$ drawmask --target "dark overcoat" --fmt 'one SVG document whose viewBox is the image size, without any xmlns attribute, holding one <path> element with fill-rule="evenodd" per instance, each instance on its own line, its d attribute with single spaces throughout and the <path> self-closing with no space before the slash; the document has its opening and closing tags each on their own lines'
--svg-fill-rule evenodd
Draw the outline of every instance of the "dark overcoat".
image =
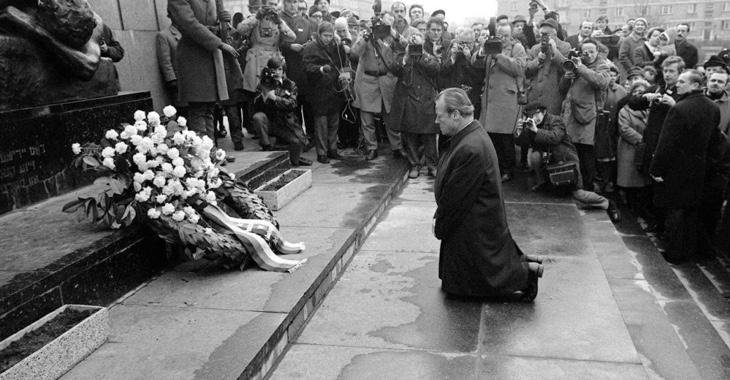
<svg viewBox="0 0 730 380">
<path fill-rule="evenodd" d="M 268 118 L 270 122 L 269 129 L 270 134 L 277 136 L 279 140 L 282 140 L 290 144 L 299 144 L 306 145 L 308 142 L 300 123 L 296 115 L 297 105 L 298 88 L 295 83 L 287 78 L 284 78 L 282 82 L 273 89 L 276 95 L 275 99 L 265 99 L 263 93 L 271 89 L 264 90 L 260 83 L 257 88 L 256 95 L 254 99 L 254 108 L 255 112 L 263 112 Z"/>
<path fill-rule="evenodd" d="M 435 100 L 437 93 L 436 82 L 439 70 L 439 64 L 435 57 L 425 52 L 419 59 L 399 67 L 396 71 L 398 78 L 393 100 L 391 111 L 386 118 L 386 125 L 395 131 L 418 134 L 439 134 L 439 129 L 435 122 Z M 402 62 L 402 56 L 398 56 L 398 62 Z"/>
<path fill-rule="evenodd" d="M 709 99 L 700 91 L 695 91 L 681 96 L 675 105 L 669 110 L 660 134 L 659 140 L 650 169 L 650 174 L 654 177 L 660 177 L 664 180 L 655 184 L 654 202 L 657 207 L 669 209 L 683 209 L 699 206 L 702 198 L 706 167 L 706 157 L 713 134 L 719 134 L 718 124 L 720 119 L 720 111 L 716 104 Z"/>
<path fill-rule="evenodd" d="M 644 132 L 642 141 L 646 144 L 645 155 L 644 159 L 645 167 L 644 172 L 648 172 L 654 152 L 657 146 L 662 128 L 670 107 L 666 104 L 658 102 L 650 102 L 644 95 L 629 96 L 628 106 L 632 109 L 638 111 L 649 110 L 649 114 L 646 128 Z M 668 88 L 665 86 L 655 86 L 647 92 L 670 95 L 676 102 L 680 97 L 676 90 L 675 86 Z"/>
<path fill-rule="evenodd" d="M 221 39 L 208 29 L 209 26 L 217 26 L 217 11 L 223 11 L 221 0 L 168 0 L 168 14 L 183 36 L 178 45 L 175 59 L 178 72 L 178 78 L 179 100 L 190 102 L 214 102 L 228 99 L 228 91 L 225 78 L 222 53 L 218 48 L 222 43 Z M 215 72 L 221 73 L 218 77 Z"/>
<path fill-rule="evenodd" d="M 348 64 L 347 55 L 342 45 L 335 44 L 333 39 L 331 43 L 327 45 L 322 44 L 321 40 L 317 39 L 308 43 L 304 46 L 303 53 L 303 62 L 306 74 L 307 82 L 309 87 L 306 94 L 314 116 L 326 116 L 340 112 L 345 101 L 345 94 L 337 91 L 341 90 L 338 81 L 339 71 Z M 323 74 L 319 69 L 328 64 L 331 68 L 331 72 Z"/>
<path fill-rule="evenodd" d="M 449 148 L 441 157 L 438 168 L 435 189 L 437 208 L 435 215 L 435 236 L 441 240 L 439 267 L 439 276 L 442 281 L 442 288 L 446 293 L 469 296 L 494 296 L 508 294 L 526 288 L 529 268 L 520 261 L 521 252 L 512 238 L 508 227 L 496 153 L 486 131 L 478 121 L 474 121 L 452 137 Z"/>
</svg>

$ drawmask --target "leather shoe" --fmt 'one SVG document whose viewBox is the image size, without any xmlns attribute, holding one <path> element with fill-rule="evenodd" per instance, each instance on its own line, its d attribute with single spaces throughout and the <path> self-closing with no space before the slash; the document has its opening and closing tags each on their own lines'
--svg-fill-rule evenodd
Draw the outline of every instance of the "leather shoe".
<svg viewBox="0 0 730 380">
<path fill-rule="evenodd" d="M 222 128 L 218 130 L 218 133 L 220 137 L 225 137 L 227 136 L 227 132 L 226 129 Z"/>
<path fill-rule="evenodd" d="M 393 151 L 393 156 L 397 158 L 405 157 L 404 156 L 402 152 L 401 149 L 396 149 L 394 150 Z"/>
<path fill-rule="evenodd" d="M 308 159 L 301 157 L 300 157 L 298 161 L 298 164 L 302 166 L 310 166 L 312 165 L 312 161 Z"/>
<path fill-rule="evenodd" d="M 244 150 L 244 146 L 242 142 L 238 141 L 240 142 L 234 142 L 234 150 L 237 151 L 242 151 Z"/>
<path fill-rule="evenodd" d="M 330 163 L 330 159 L 325 155 L 318 155 L 317 160 L 318 162 L 323 163 Z"/>
<path fill-rule="evenodd" d="M 331 150 L 333 151 L 328 152 L 327 157 L 331 159 L 338 160 L 342 160 L 345 158 L 339 154 L 336 150 Z"/>
<path fill-rule="evenodd" d="M 501 176 L 501 182 L 507 182 L 511 180 L 512 178 L 512 176 L 508 173 Z"/>
<path fill-rule="evenodd" d="M 608 215 L 610 219 L 613 223 L 617 223 L 621 221 L 621 214 L 615 203 L 613 201 L 609 200 L 609 204 L 607 210 Z"/>
<path fill-rule="evenodd" d="M 538 291 L 538 278 L 542 277 L 544 271 L 544 267 L 540 264 L 533 263 L 529 263 L 528 282 L 527 286 L 519 300 L 522 302 L 529 303 L 533 302 L 537 295 Z"/>
<path fill-rule="evenodd" d="M 378 152 L 375 150 L 370 150 L 367 155 L 365 159 L 368 161 L 372 160 L 378 157 Z"/>
<path fill-rule="evenodd" d="M 412 167 L 409 172 L 408 177 L 412 179 L 413 179 L 417 178 L 420 174 L 419 168 L 417 167 Z"/>
</svg>

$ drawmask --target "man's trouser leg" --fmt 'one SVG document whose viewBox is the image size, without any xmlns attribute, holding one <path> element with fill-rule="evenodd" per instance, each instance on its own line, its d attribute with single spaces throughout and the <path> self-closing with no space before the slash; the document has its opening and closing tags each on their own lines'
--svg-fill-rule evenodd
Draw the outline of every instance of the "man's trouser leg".
<svg viewBox="0 0 730 380">
<path fill-rule="evenodd" d="M 340 121 L 339 112 L 335 112 L 327 116 L 327 125 L 326 136 L 328 147 L 327 151 L 336 153 L 338 149 L 337 144 L 338 137 L 338 133 Z"/>
<path fill-rule="evenodd" d="M 419 135 L 424 147 L 423 156 L 424 154 L 426 166 L 429 172 L 435 173 L 438 162 L 437 134 L 425 134 Z"/>
<path fill-rule="evenodd" d="M 698 208 L 692 208 L 688 209 L 671 209 L 666 211 L 666 234 L 667 248 L 663 255 L 668 261 L 675 262 L 680 262 L 693 256 L 696 252 L 697 236 L 697 229 L 699 221 L 698 212 Z"/>
<path fill-rule="evenodd" d="M 374 119 L 374 114 L 370 112 L 361 110 L 361 130 L 365 144 L 366 151 L 377 150 L 378 148 L 377 136 L 376 133 Z"/>
<path fill-rule="evenodd" d="M 594 147 L 591 145 L 575 143 L 575 146 L 577 150 L 583 182 L 583 189 L 593 189 L 593 182 L 596 170 L 596 163 L 594 151 Z"/>
<path fill-rule="evenodd" d="M 387 136 L 390 144 L 393 151 L 403 149 L 403 145 L 401 137 L 401 132 L 394 130 L 393 128 L 398 126 L 390 126 L 386 123 L 384 123 Z M 382 104 L 383 116 L 383 120 L 388 119 L 384 116 L 386 115 L 385 109 L 386 109 L 384 104 Z"/>
<path fill-rule="evenodd" d="M 213 102 L 191 102 L 189 105 L 188 127 L 200 136 L 207 136 L 213 140 L 215 139 L 214 135 L 213 114 L 215 103 Z"/>
<path fill-rule="evenodd" d="M 405 155 L 409 162 L 411 168 L 420 166 L 419 144 L 420 140 L 419 135 L 417 134 L 405 132 L 401 132 L 400 136 L 402 143 L 402 148 L 404 151 Z"/>
<path fill-rule="evenodd" d="M 243 138 L 242 124 L 241 122 L 240 109 L 238 105 L 232 105 L 228 106 L 224 106 L 224 110 L 229 122 L 229 127 L 231 139 L 234 143 L 238 142 L 242 142 Z"/>
<path fill-rule="evenodd" d="M 543 166 L 542 152 L 536 151 L 532 151 L 528 156 L 528 161 L 531 169 L 533 169 L 535 174 L 535 186 L 539 186 L 543 184 L 547 181 L 547 174 Z M 522 148 L 526 151 L 529 150 L 526 148 Z"/>
<path fill-rule="evenodd" d="M 506 174 L 513 175 L 513 170 L 516 160 L 516 152 L 514 142 L 514 138 L 512 134 L 488 133 L 489 136 L 493 143 L 498 159 L 498 163 L 500 171 L 500 175 L 502 176 Z"/>
<path fill-rule="evenodd" d="M 575 189 L 572 193 L 573 198 L 581 209 L 594 208 L 608 209 L 609 203 L 608 199 L 594 192 L 581 189 Z"/>
<path fill-rule="evenodd" d="M 259 112 L 254 114 L 252 124 L 256 134 L 260 136 L 259 142 L 262 147 L 269 146 L 271 145 L 269 134 L 269 120 L 265 113 Z"/>
</svg>

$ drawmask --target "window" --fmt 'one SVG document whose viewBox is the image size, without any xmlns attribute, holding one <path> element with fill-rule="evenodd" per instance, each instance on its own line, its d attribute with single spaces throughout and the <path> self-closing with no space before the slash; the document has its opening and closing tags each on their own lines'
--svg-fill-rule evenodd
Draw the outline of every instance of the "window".
<svg viewBox="0 0 730 380">
<path fill-rule="evenodd" d="M 619 8 L 621 7 L 615 9 L 615 16 L 618 17 L 622 17 L 623 15 L 623 8 Z"/>
<path fill-rule="evenodd" d="M 723 7 L 723 11 L 726 12 L 730 12 L 730 2 L 725 2 Z"/>
<path fill-rule="evenodd" d="M 514 2 L 510 3 L 510 11 L 516 11 L 520 10 L 518 8 L 518 4 L 517 2 Z"/>
<path fill-rule="evenodd" d="M 722 22 L 722 27 L 721 25 L 722 30 L 730 30 L 730 20 L 725 20 L 723 21 Z"/>
<path fill-rule="evenodd" d="M 661 8 L 660 13 L 664 15 L 668 14 L 672 14 L 672 5 L 662 5 Z"/>
<path fill-rule="evenodd" d="M 697 4 L 689 4 L 688 6 L 687 13 L 694 14 L 698 13 L 697 12 Z"/>
<path fill-rule="evenodd" d="M 586 19 L 590 19 L 591 17 L 591 11 L 592 10 L 588 9 L 583 12 L 583 18 Z"/>
</svg>

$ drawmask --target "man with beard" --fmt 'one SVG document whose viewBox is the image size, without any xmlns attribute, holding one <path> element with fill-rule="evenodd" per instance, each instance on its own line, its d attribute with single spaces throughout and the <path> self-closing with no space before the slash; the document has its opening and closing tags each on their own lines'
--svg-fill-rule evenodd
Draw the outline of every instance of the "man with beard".
<svg viewBox="0 0 730 380">
<path fill-rule="evenodd" d="M 718 105 L 721 115 L 719 130 L 726 134 L 730 131 L 730 97 L 726 91 L 729 75 L 728 71 L 723 71 L 721 72 L 716 72 L 709 75 L 706 95 Z"/>
<path fill-rule="evenodd" d="M 702 199 L 706 170 L 706 160 L 713 136 L 720 133 L 717 127 L 720 119 L 720 112 L 717 106 L 702 93 L 702 75 L 696 70 L 688 70 L 680 75 L 676 83 L 676 91 L 679 97 L 667 114 L 650 169 L 650 174 L 655 181 L 654 204 L 666 210 L 667 249 L 662 254 L 669 263 L 678 263 L 698 255 L 697 247 L 699 220 L 699 209 Z"/>
</svg>

